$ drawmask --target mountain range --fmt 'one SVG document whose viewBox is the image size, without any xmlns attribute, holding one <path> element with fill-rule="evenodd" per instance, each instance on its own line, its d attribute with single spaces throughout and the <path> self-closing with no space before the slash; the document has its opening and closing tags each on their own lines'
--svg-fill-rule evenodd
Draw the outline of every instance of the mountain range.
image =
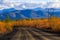
<svg viewBox="0 0 60 40">
<path fill-rule="evenodd" d="M 17 6 L 15 5 L 14 7 L 8 8 L 6 10 L 6 8 L 2 10 L 0 10 L 0 20 L 5 20 L 9 15 L 9 18 L 13 20 L 17 19 L 18 21 L 18 19 L 27 18 L 48 18 L 52 16 L 60 17 L 60 8 L 41 8 L 43 7 L 39 4 L 34 4 L 28 3 L 30 4 L 25 3 Z M 49 3 L 49 5 L 50 5 L 50 4 Z"/>
</svg>

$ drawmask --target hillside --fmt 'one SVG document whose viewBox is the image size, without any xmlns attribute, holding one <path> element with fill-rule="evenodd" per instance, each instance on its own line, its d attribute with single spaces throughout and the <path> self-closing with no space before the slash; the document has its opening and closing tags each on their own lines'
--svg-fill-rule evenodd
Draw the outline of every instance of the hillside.
<svg viewBox="0 0 60 40">
<path fill-rule="evenodd" d="M 3 20 L 7 18 L 8 15 L 11 20 L 16 20 L 26 18 L 48 18 L 52 16 L 60 17 L 60 10 L 59 12 L 60 9 L 48 8 L 44 9 L 40 8 L 28 9 L 21 10 L 17 10 L 13 8 L 8 9 L 0 10 L 0 20 Z"/>
</svg>

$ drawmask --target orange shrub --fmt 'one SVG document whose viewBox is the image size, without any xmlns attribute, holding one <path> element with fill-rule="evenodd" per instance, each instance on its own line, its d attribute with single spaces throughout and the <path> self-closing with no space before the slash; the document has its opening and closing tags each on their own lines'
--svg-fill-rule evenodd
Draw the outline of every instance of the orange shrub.
<svg viewBox="0 0 60 40">
<path fill-rule="evenodd" d="M 2 33 L 6 32 L 6 26 L 4 22 L 0 22 L 0 33 Z"/>
<path fill-rule="evenodd" d="M 53 32 L 54 31 L 55 32 L 60 31 L 60 20 L 59 22 L 60 18 L 58 18 L 54 16 L 54 18 L 53 16 L 50 20 L 50 24 Z"/>
<path fill-rule="evenodd" d="M 33 27 L 34 29 L 34 27 L 42 29 L 51 28 L 51 30 L 55 32 L 56 31 L 60 31 L 60 18 L 52 17 L 52 19 L 51 17 L 49 21 L 48 18 L 44 19 L 30 19 L 26 20 L 26 19 L 16 21 L 12 21 L 5 23 L 7 22 L 0 22 L 0 33 L 4 33 L 8 31 L 12 31 L 13 27 L 13 26 L 26 27 Z"/>
</svg>

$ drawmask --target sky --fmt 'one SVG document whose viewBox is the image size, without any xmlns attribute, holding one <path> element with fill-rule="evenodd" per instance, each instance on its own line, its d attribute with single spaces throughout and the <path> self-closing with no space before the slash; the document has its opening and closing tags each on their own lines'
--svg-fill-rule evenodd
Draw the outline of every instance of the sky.
<svg viewBox="0 0 60 40">
<path fill-rule="evenodd" d="M 38 3 L 42 1 L 45 2 L 60 2 L 60 0 L 0 0 L 0 1 L 5 2 L 33 2 Z"/>
<path fill-rule="evenodd" d="M 21 4 L 19 3 L 37 3 L 37 4 L 41 3 L 42 5 L 46 5 L 47 1 L 49 3 L 50 2 L 58 2 L 56 3 L 55 3 L 49 6 L 50 7 L 60 7 L 60 0 L 0 0 L 0 9 L 8 8 L 13 7 L 15 6 L 13 5 L 17 5 L 17 6 Z M 50 4 L 51 4 L 52 3 L 50 3 Z"/>
</svg>

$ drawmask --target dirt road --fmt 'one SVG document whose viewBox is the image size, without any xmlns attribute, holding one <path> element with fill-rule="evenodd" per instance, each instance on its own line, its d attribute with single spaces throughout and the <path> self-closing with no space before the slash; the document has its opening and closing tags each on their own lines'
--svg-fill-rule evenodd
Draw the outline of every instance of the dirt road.
<svg viewBox="0 0 60 40">
<path fill-rule="evenodd" d="M 28 28 L 20 27 L 22 28 L 18 28 L 17 32 L 15 32 L 15 34 L 10 33 L 10 36 L 7 36 L 3 38 L 0 38 L 2 40 L 60 40 L 60 38 L 59 34 L 52 34 L 45 32 L 42 31 L 35 28 Z M 58 35 L 58 36 L 57 37 L 57 35 Z"/>
</svg>

